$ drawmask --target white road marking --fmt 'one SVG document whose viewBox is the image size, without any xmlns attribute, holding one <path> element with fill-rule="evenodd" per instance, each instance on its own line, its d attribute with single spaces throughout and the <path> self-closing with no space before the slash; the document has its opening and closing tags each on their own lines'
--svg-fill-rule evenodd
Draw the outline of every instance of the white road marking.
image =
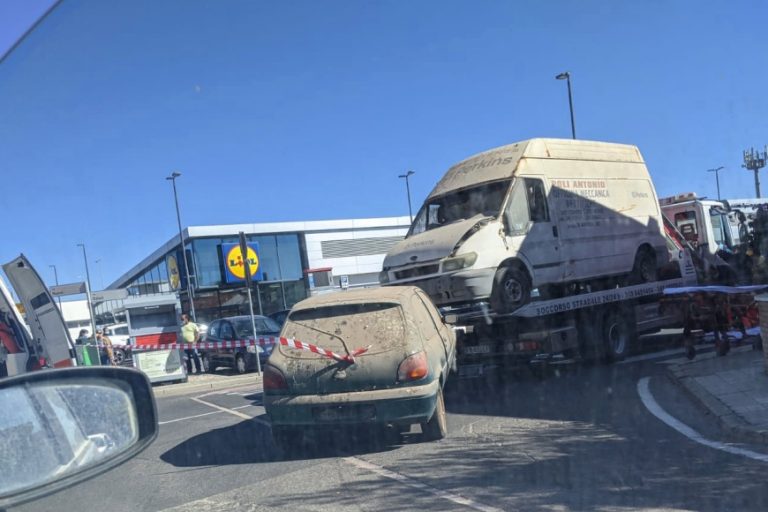
<svg viewBox="0 0 768 512">
<path fill-rule="evenodd" d="M 408 486 L 461 505 L 483 512 L 503 512 L 503 510 L 483 504 L 471 499 L 428 485 L 404 475 L 387 469 L 356 457 L 343 457 L 343 461 L 360 469 L 364 469 L 379 475 L 396 481 Z M 249 416 L 236 410 L 223 407 L 194 397 L 192 400 L 216 409 L 221 412 L 225 412 L 241 418 L 251 420 L 267 426 L 271 426 L 269 422 L 263 419 Z"/>
<path fill-rule="evenodd" d="M 218 411 L 227 413 L 247 420 L 251 420 L 266 426 L 271 426 L 269 422 L 263 419 L 257 417 L 253 417 L 246 414 L 242 413 L 237 410 L 224 407 L 202 400 L 197 397 L 191 397 L 191 400 L 195 401 L 202 404 L 218 410 Z M 238 407 L 239 409 L 244 407 Z"/>
<path fill-rule="evenodd" d="M 768 462 L 768 454 L 759 453 L 754 451 L 707 439 L 694 429 L 676 419 L 665 411 L 655 400 L 649 388 L 649 377 L 643 377 L 638 381 L 637 388 L 641 400 L 650 413 L 669 426 L 691 440 L 695 442 L 711 448 L 763 462 Z"/>
<path fill-rule="evenodd" d="M 222 411 L 213 411 L 205 413 L 174 419 L 165 421 L 158 422 L 159 425 L 163 425 L 187 420 L 215 414 L 218 414 Z"/>
<path fill-rule="evenodd" d="M 387 478 L 394 480 L 405 485 L 433 495 L 452 502 L 461 505 L 483 512 L 502 512 L 502 509 L 486 505 L 473 500 L 426 484 L 402 474 L 387 469 L 356 457 L 345 457 L 342 460 L 360 469 L 366 470 Z"/>
<path fill-rule="evenodd" d="M 684 353 L 686 349 L 669 349 L 662 351 L 656 352 L 635 356 L 629 357 L 621 361 L 615 364 L 625 364 L 640 361 L 658 359 L 670 356 Z"/>
</svg>

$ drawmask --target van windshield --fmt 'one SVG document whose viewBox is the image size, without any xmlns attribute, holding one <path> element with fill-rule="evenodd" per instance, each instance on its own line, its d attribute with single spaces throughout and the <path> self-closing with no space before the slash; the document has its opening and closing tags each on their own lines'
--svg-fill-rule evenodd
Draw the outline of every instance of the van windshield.
<svg viewBox="0 0 768 512">
<path fill-rule="evenodd" d="M 418 213 L 407 236 L 408 237 L 439 227 L 479 215 L 490 217 L 499 215 L 505 194 L 509 188 L 511 180 L 502 180 L 456 191 L 433 199 L 425 203 Z"/>
</svg>

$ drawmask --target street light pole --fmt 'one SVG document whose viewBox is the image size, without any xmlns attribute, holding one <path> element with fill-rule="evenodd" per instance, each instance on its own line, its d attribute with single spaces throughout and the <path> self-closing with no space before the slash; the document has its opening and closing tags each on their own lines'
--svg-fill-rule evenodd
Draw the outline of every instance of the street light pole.
<svg viewBox="0 0 768 512">
<path fill-rule="evenodd" d="M 572 134 L 572 138 L 576 139 L 575 125 L 573 104 L 572 95 L 572 90 L 570 78 L 570 73 L 567 71 L 556 75 L 555 79 L 560 80 L 567 80 L 567 86 L 569 103 L 570 115 Z"/>
<path fill-rule="evenodd" d="M 53 269 L 54 273 L 55 281 L 55 283 L 58 287 L 59 283 L 57 271 L 56 265 L 49 265 L 49 267 Z M 61 297 L 59 296 L 58 295 L 57 300 L 59 307 L 60 311 L 61 309 Z"/>
<path fill-rule="evenodd" d="M 189 261 L 187 257 L 183 235 L 176 185 L 175 180 L 182 175 L 180 173 L 175 171 L 165 179 L 172 182 L 177 219 L 180 243 L 182 253 L 184 260 L 185 273 L 187 284 L 187 291 L 190 304 L 190 311 L 192 320 L 196 322 L 196 315 L 193 294 L 193 289 L 190 277 L 189 266 Z"/>
<path fill-rule="evenodd" d="M 76 245 L 82 248 L 82 249 L 85 266 L 86 274 L 86 294 L 90 317 L 91 320 L 92 334 L 95 338 L 96 330 L 95 316 L 94 314 L 91 295 L 91 287 L 89 271 L 88 263 L 87 259 L 86 248 L 84 244 L 81 243 Z"/>
<path fill-rule="evenodd" d="M 411 223 L 413 222 L 411 198 L 409 183 L 409 177 L 415 173 L 415 171 L 410 170 L 405 174 L 397 176 L 400 178 L 404 178 L 406 183 L 407 195 L 408 200 L 409 216 Z"/>
<path fill-rule="evenodd" d="M 761 154 L 759 150 L 755 151 L 753 147 L 749 151 L 745 150 L 743 152 L 743 159 L 744 163 L 742 167 L 754 172 L 756 198 L 761 198 L 759 176 L 759 169 L 765 167 L 768 156 L 768 148 L 767 146 Z"/>
<path fill-rule="evenodd" d="M 716 177 L 717 195 L 718 201 L 721 198 L 719 182 L 719 171 L 725 169 L 723 168 L 725 167 L 721 166 L 720 167 L 713 169 L 708 169 L 707 172 L 714 172 Z"/>
</svg>

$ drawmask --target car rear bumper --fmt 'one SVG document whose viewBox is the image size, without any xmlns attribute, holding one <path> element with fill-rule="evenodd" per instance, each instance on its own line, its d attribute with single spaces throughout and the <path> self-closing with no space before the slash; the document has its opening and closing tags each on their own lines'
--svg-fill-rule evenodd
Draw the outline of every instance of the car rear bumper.
<svg viewBox="0 0 768 512">
<path fill-rule="evenodd" d="M 409 424 L 425 422 L 433 415 L 436 403 L 436 397 L 440 384 L 439 378 L 425 385 L 402 388 L 321 395 L 297 395 L 293 396 L 265 395 L 265 407 L 273 425 L 316 426 L 350 425 L 363 423 L 394 424 Z"/>
</svg>

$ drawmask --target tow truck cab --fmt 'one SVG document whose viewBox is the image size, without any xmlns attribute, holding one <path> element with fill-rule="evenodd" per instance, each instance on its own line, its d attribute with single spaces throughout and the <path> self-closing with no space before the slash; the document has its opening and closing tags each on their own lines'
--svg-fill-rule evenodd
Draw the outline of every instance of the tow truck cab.
<svg viewBox="0 0 768 512">
<path fill-rule="evenodd" d="M 701 251 L 705 251 L 714 255 L 720 249 L 731 251 L 740 243 L 738 220 L 726 202 L 702 198 L 698 198 L 696 194 L 691 192 L 663 198 L 659 200 L 663 212 L 691 245 Z"/>
</svg>

